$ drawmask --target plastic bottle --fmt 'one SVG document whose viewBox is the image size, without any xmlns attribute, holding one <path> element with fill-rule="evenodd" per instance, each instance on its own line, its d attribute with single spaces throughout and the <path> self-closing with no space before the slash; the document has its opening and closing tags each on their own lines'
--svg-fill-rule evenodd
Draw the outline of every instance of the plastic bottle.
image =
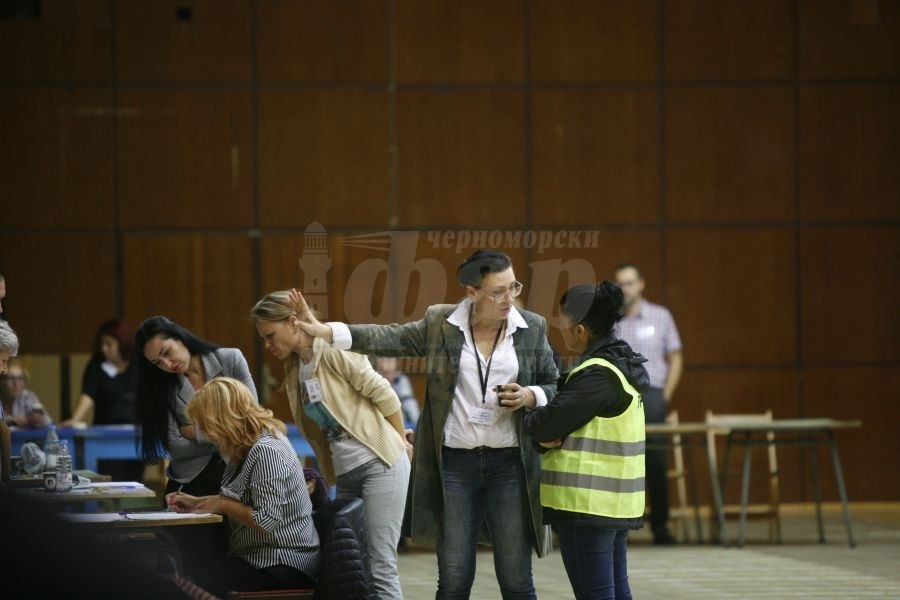
<svg viewBox="0 0 900 600">
<path fill-rule="evenodd" d="M 62 440 L 58 442 L 58 454 L 56 467 L 57 475 L 57 492 L 69 492 L 73 487 L 72 464 L 71 456 L 69 453 L 67 440 Z"/>
<path fill-rule="evenodd" d="M 55 424 L 51 424 L 48 428 L 48 431 L 44 445 L 44 450 L 46 457 L 46 462 L 45 471 L 54 471 L 57 467 L 57 458 L 59 446 L 59 439 Z"/>
</svg>

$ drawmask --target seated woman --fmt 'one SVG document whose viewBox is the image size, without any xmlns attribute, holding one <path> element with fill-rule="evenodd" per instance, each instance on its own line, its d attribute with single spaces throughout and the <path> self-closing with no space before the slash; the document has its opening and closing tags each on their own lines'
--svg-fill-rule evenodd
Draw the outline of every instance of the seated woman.
<svg viewBox="0 0 900 600">
<path fill-rule="evenodd" d="M 312 504 L 305 484 L 303 470 L 291 445 L 284 434 L 286 430 L 284 423 L 274 417 L 271 411 L 260 406 L 246 385 L 234 379 L 222 377 L 211 380 L 196 392 L 187 407 L 187 415 L 203 435 L 217 446 L 227 461 L 219 494 L 199 497 L 179 492 L 169 493 L 166 498 L 168 505 L 177 512 L 215 513 L 227 516 L 232 529 L 228 554 L 210 569 L 193 577 L 198 585 L 222 597 L 230 590 L 248 591 L 314 587 L 320 563 L 319 538 L 312 519 Z"/>
<path fill-rule="evenodd" d="M 127 321 L 116 317 L 103 322 L 98 328 L 94 338 L 92 355 L 83 372 L 81 390 L 76 407 L 70 418 L 63 422 L 61 426 L 71 426 L 86 422 L 89 414 L 93 410 L 92 425 L 110 425 L 131 424 L 135 423 L 135 402 L 138 384 L 137 362 L 133 356 L 135 332 Z M 110 476 L 116 481 L 143 481 L 144 463 L 136 459 L 98 460 L 98 471 Z"/>
<path fill-rule="evenodd" d="M 34 392 L 27 388 L 28 374 L 21 360 L 16 357 L 9 360 L 7 373 L 0 377 L 0 397 L 2 401 L 4 417 L 8 425 L 26 428 L 41 428 L 49 426 L 53 421 Z"/>
</svg>

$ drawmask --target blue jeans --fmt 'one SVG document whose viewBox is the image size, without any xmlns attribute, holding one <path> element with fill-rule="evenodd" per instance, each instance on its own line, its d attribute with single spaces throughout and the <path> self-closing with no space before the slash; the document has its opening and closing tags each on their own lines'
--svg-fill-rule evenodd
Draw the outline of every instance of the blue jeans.
<svg viewBox="0 0 900 600">
<path fill-rule="evenodd" d="M 561 554 L 576 600 L 628 600 L 632 598 L 627 576 L 627 529 L 617 530 L 588 526 L 583 523 L 560 521 L 556 525 Z"/>
<path fill-rule="evenodd" d="M 410 461 L 404 452 L 391 468 L 379 460 L 373 460 L 337 477 L 336 498 L 363 498 L 366 516 L 367 549 L 374 585 L 379 599 L 403 599 L 397 566 L 397 552 L 410 472 Z"/>
<path fill-rule="evenodd" d="M 436 600 L 468 599 L 474 581 L 478 538 L 482 523 L 486 524 L 493 550 L 496 574 L 503 599 L 536 599 L 532 576 L 530 511 L 526 510 L 526 489 L 524 471 L 519 454 L 519 448 L 472 450 L 457 450 L 445 447 L 442 452 L 444 509 L 442 532 L 437 547 L 439 575 Z"/>
</svg>

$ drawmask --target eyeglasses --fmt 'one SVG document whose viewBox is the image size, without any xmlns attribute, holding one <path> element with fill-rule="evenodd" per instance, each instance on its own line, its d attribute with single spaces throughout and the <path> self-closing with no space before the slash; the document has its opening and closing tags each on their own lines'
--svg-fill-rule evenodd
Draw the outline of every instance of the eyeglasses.
<svg viewBox="0 0 900 600">
<path fill-rule="evenodd" d="M 12 381 L 25 381 L 26 377 L 22 375 L 10 375 L 6 374 L 2 376 L 4 379 Z"/>
<path fill-rule="evenodd" d="M 516 281 L 507 288 L 502 289 L 502 291 L 482 292 L 486 296 L 491 298 L 495 303 L 499 304 L 505 301 L 507 297 L 514 298 L 519 296 L 524 286 L 521 282 Z M 481 288 L 475 288 L 479 290 Z"/>
</svg>

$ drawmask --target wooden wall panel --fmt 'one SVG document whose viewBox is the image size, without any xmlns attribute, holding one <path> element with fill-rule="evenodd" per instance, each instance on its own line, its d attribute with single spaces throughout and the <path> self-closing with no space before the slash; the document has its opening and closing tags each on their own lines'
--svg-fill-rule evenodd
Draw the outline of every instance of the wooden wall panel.
<svg viewBox="0 0 900 600">
<path fill-rule="evenodd" d="M 397 0 L 397 80 L 402 83 L 439 82 L 509 82 L 522 81 L 524 76 L 524 13 L 522 0 L 495 0 L 488 2 L 477 0 L 433 0 L 427 3 L 415 0 Z"/>
<path fill-rule="evenodd" d="M 799 20 L 798 35 L 800 76 L 804 78 L 842 78 L 895 77 L 900 76 L 900 3 L 895 1 L 865 0 L 800 0 L 798 10 Z"/>
<path fill-rule="evenodd" d="M 669 90 L 667 97 L 666 148 L 666 176 L 668 185 L 667 212 L 670 220 L 691 222 L 790 220 L 794 216 L 793 187 L 793 126 L 791 89 L 786 86 L 765 86 L 752 88 L 718 87 L 678 88 Z"/>
<path fill-rule="evenodd" d="M 792 76 L 794 23 L 792 3 L 781 0 L 768 0 L 748 2 L 744 0 L 679 0 L 674 2 L 665 2 L 665 67 L 667 80 L 755 80 L 788 79 Z"/>
<path fill-rule="evenodd" d="M 316 219 L 326 227 L 371 226 L 385 225 L 390 221 L 388 98 L 385 91 L 331 90 L 263 90 L 259 97 L 260 193 L 260 222 L 273 227 L 303 226 Z"/>
<path fill-rule="evenodd" d="M 0 81 L 43 81 L 106 82 L 110 80 L 111 70 L 110 48 L 111 44 L 110 2 L 106 0 L 87 0 L 76 2 L 65 0 L 44 0 L 38 3 L 41 15 L 37 18 L 0 18 L 0 56 L 5 57 L 0 63 Z"/>
<path fill-rule="evenodd" d="M 112 95 L 108 88 L 79 88 L 67 90 L 41 87 L 13 87 L 0 90 L 0 100 L 4 108 L 0 113 L 0 161 L 3 166 L 3 175 L 0 179 L 0 194 L 4 204 L 2 220 L 5 226 L 26 227 L 111 227 L 114 222 L 112 187 L 113 154 Z"/>
<path fill-rule="evenodd" d="M 116 316 L 116 285 L 115 246 L 113 236 L 101 233 L 85 234 L 70 233 L 46 234 L 5 233 L 2 237 L 3 249 L 0 271 L 6 279 L 7 296 L 3 303 L 7 318 L 20 337 L 20 353 L 60 352 L 91 347 L 98 326 L 105 320 Z"/>
<path fill-rule="evenodd" d="M 807 369 L 804 373 L 804 395 L 805 417 L 824 417 L 862 421 L 862 428 L 838 431 L 836 435 L 848 495 L 851 502 L 896 500 L 900 495 L 900 479 L 890 475 L 900 471 L 900 438 L 896 434 L 897 424 L 900 420 L 900 410 L 896 390 L 900 388 L 900 369 L 896 365 L 884 368 L 862 367 Z M 830 458 L 824 451 L 820 451 L 819 458 L 820 470 L 823 474 L 823 496 L 826 501 L 838 501 Z M 808 478 L 807 489 L 811 489 L 811 482 Z"/>
<path fill-rule="evenodd" d="M 253 302 L 253 249 L 251 238 L 236 235 L 164 234 L 129 234 L 123 238 L 123 255 L 124 275 L 122 283 L 124 294 L 124 315 L 136 327 L 146 318 L 156 315 L 165 315 L 202 337 L 223 346 L 240 348 L 249 361 L 253 362 L 255 335 L 247 316 Z"/>
<path fill-rule="evenodd" d="M 880 363 L 900 360 L 900 349 L 896 343 L 900 338 L 900 317 L 897 312 L 900 300 L 900 228 L 895 225 L 882 227 L 841 227 L 803 230 L 801 246 L 803 355 L 806 362 L 855 363 L 870 361 Z M 851 329 L 838 324 L 848 320 L 853 323 Z"/>
<path fill-rule="evenodd" d="M 794 233 L 786 229 L 680 229 L 668 232 L 667 243 L 668 302 L 682 337 L 686 364 L 694 365 L 782 365 L 796 361 L 796 327 L 795 310 L 797 294 L 794 264 Z"/>
<path fill-rule="evenodd" d="M 772 408 L 774 418 L 797 418 L 803 416 L 799 394 L 800 375 L 794 367 L 737 368 L 689 369 L 683 377 L 673 401 L 673 407 L 679 410 L 681 421 L 703 421 L 707 410 L 711 410 L 717 413 L 759 413 Z"/>
<path fill-rule="evenodd" d="M 265 235 L 261 241 L 262 287 L 264 293 L 295 287 L 303 292 L 311 305 L 317 304 L 322 318 L 328 320 L 347 320 L 347 314 L 366 313 L 379 316 L 384 308 L 391 309 L 384 299 L 387 293 L 384 276 L 371 286 L 352 294 L 347 293 L 348 283 L 356 267 L 368 258 L 377 260 L 383 256 L 381 252 L 347 246 L 340 242 L 347 236 L 337 233 L 328 233 L 325 238 L 324 251 L 309 241 L 316 238 L 316 234 L 305 234 Z M 391 322 L 390 315 L 385 315 L 383 319 L 375 319 L 376 322 Z M 389 255 L 385 251 L 383 259 Z"/>
<path fill-rule="evenodd" d="M 578 223 L 638 223 L 659 222 L 660 215 L 659 93 L 655 90 L 641 88 L 607 90 L 539 89 L 532 92 L 532 157 L 534 222 L 550 225 L 562 225 Z"/>
<path fill-rule="evenodd" d="M 456 90 L 452 91 L 399 91 L 398 99 L 399 170 L 397 180 L 399 192 L 399 226 L 449 228 L 472 225 L 513 227 L 525 224 L 525 148 L 524 97 L 521 92 L 498 90 Z"/>
<path fill-rule="evenodd" d="M 393 253 L 397 275 L 402 287 L 395 292 L 398 320 L 411 320 L 422 316 L 426 305 L 440 303 L 458 303 L 465 295 L 465 289 L 458 283 L 457 272 L 459 264 L 477 250 L 485 248 L 495 249 L 510 256 L 515 276 L 526 285 L 523 294 L 529 293 L 531 275 L 529 259 L 529 249 L 522 244 L 504 242 L 499 244 L 479 243 L 474 236 L 486 230 L 476 226 L 469 230 L 450 232 L 456 235 L 455 244 L 446 244 L 443 236 L 439 242 L 429 237 L 429 234 L 445 234 L 442 230 L 423 232 L 415 240 L 415 256 L 420 274 L 409 278 L 411 260 L 403 254 L 409 253 L 413 243 L 412 239 L 400 239 L 407 247 L 398 245 L 398 252 Z M 488 241 L 492 232 L 487 230 Z M 467 239 L 466 234 L 473 235 Z"/>
<path fill-rule="evenodd" d="M 297 2 L 293 0 L 268 0 L 257 4 L 258 80 L 265 82 L 290 82 L 297 81 L 332 82 L 347 81 L 386 82 L 388 65 L 388 2 L 384 0 L 345 0 L 341 2 Z"/>
<path fill-rule="evenodd" d="M 528 258 L 528 263 L 517 267 L 517 276 L 526 286 L 520 298 L 525 307 L 544 316 L 548 321 L 550 339 L 556 350 L 571 360 L 576 357 L 566 349 L 559 331 L 559 318 L 558 302 L 563 293 L 572 286 L 613 279 L 613 270 L 619 263 L 628 262 L 639 265 L 647 281 L 646 296 L 657 302 L 662 291 L 661 236 L 657 230 L 625 230 L 601 229 L 596 237 L 589 236 L 592 228 L 586 224 L 581 228 L 582 237 L 559 238 L 564 244 L 555 244 L 541 252 L 533 249 Z M 567 239 L 579 240 L 584 247 L 568 246 Z M 545 233 L 558 233 L 550 230 L 540 230 L 538 234 Z M 592 243 L 584 245 L 589 238 Z"/>
<path fill-rule="evenodd" d="M 118 79 L 122 82 L 161 82 L 172 83 L 247 82 L 251 81 L 251 2 L 247 0 L 130 0 L 116 3 L 116 59 Z"/>
<path fill-rule="evenodd" d="M 322 257 L 307 240 L 308 235 L 267 235 L 262 240 L 263 289 L 267 292 L 294 286 L 311 296 L 309 276 L 313 272 L 324 273 L 325 288 L 314 293 L 327 297 L 327 319 L 363 323 L 372 322 L 379 323 L 402 322 L 421 318 L 429 304 L 457 302 L 465 293 L 456 281 L 457 265 L 474 251 L 474 246 L 456 247 L 433 242 L 425 232 L 393 230 L 362 233 L 328 233 L 325 244 L 328 256 Z M 526 253 L 524 248 L 497 247 L 512 256 L 518 277 L 527 276 Z"/>
<path fill-rule="evenodd" d="M 799 98 L 800 145 L 798 175 L 800 179 L 801 213 L 804 219 L 833 221 L 861 219 L 900 219 L 900 125 L 900 85 L 849 85 L 801 88 Z"/>
<path fill-rule="evenodd" d="M 131 227 L 189 227 L 193 228 L 251 226 L 253 222 L 252 188 L 253 184 L 251 97 L 250 91 L 204 90 L 145 90 L 122 90 L 119 99 L 119 188 L 122 226 Z"/>
<path fill-rule="evenodd" d="M 531 74 L 534 81 L 553 82 L 626 81 L 657 81 L 660 74 L 659 59 L 660 3 L 653 0 L 531 0 L 530 28 Z"/>
</svg>

